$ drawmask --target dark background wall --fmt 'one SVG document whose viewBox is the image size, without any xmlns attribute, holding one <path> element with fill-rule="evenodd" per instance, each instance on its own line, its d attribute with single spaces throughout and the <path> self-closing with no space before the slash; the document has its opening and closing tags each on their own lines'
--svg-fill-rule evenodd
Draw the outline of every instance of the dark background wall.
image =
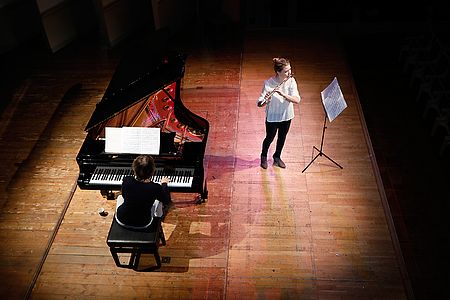
<svg viewBox="0 0 450 300">
<path fill-rule="evenodd" d="M 332 30 L 342 34 L 366 33 L 376 31 L 399 31 L 406 32 L 426 30 L 432 23 L 436 30 L 441 30 L 448 25 L 448 9 L 450 5 L 442 1 L 417 1 L 413 3 L 404 1 L 378 1 L 369 3 L 347 0 L 323 2 L 286 0 L 281 3 L 275 0 L 138 0 L 131 1 L 120 0 L 0 0 L 0 54 L 10 51 L 32 41 L 39 41 L 48 47 L 49 51 L 55 52 L 84 36 L 96 36 L 108 47 L 113 47 L 137 31 L 152 31 L 168 28 L 172 32 L 176 32 L 194 24 L 201 26 L 239 26 L 246 29 L 279 28 L 294 28 L 302 30 Z"/>
</svg>

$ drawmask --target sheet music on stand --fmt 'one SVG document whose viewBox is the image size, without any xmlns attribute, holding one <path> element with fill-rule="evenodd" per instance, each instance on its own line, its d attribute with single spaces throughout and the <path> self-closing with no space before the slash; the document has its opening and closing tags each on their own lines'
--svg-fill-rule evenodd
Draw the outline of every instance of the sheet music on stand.
<svg viewBox="0 0 450 300">
<path fill-rule="evenodd" d="M 105 127 L 105 152 L 110 153 L 118 153 L 141 154 L 158 155 L 160 150 L 160 128 L 146 127 Z"/>
<path fill-rule="evenodd" d="M 331 122 L 348 106 L 344 98 L 336 77 L 334 77 L 333 81 L 321 92 L 322 102 L 324 106 L 327 116 L 330 122 Z"/>
</svg>

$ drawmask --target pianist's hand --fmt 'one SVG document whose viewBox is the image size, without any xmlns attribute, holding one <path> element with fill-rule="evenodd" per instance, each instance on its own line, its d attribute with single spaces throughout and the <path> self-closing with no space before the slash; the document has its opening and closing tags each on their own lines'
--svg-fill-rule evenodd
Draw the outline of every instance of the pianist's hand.
<svg viewBox="0 0 450 300">
<path fill-rule="evenodd" d="M 165 184 L 163 183 L 167 184 L 171 181 L 170 180 L 168 177 L 163 177 L 161 180 L 161 184 Z"/>
</svg>

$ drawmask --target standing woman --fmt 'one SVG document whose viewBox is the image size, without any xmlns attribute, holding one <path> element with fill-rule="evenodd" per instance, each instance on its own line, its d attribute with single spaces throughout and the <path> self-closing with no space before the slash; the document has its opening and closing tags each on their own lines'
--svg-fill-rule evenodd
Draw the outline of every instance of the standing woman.
<svg viewBox="0 0 450 300">
<path fill-rule="evenodd" d="M 166 177 L 162 178 L 161 185 L 151 181 L 151 178 L 155 171 L 155 166 L 153 158 L 148 155 L 140 155 L 133 160 L 132 167 L 135 176 L 130 176 L 124 177 L 122 184 L 122 194 L 117 198 L 115 218 L 119 224 L 125 227 L 135 229 L 144 229 L 150 225 L 153 219 L 153 212 L 152 208 L 156 199 L 164 205 L 165 211 L 171 203 L 171 197 L 168 188 L 169 179 Z"/>
<path fill-rule="evenodd" d="M 287 167 L 281 158 L 281 154 L 290 126 L 291 121 L 294 117 L 294 103 L 299 104 L 301 99 L 295 78 L 291 74 L 291 66 L 289 60 L 284 58 L 273 58 L 273 67 L 276 75 L 264 81 L 264 85 L 261 94 L 258 98 L 257 103 L 258 107 L 266 106 L 265 110 L 266 112 L 265 126 L 266 130 L 266 136 L 262 144 L 261 159 L 260 167 L 267 170 L 267 156 L 269 148 L 278 130 L 278 135 L 276 145 L 276 149 L 273 155 L 273 164 L 281 168 Z"/>
</svg>

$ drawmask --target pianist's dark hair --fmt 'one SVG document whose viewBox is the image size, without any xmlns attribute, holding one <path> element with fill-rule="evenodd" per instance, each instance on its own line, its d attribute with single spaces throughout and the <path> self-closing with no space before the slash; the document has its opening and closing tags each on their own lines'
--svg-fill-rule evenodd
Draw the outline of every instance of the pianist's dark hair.
<svg viewBox="0 0 450 300">
<path fill-rule="evenodd" d="M 145 180 L 150 178 L 153 174 L 155 170 L 155 166 L 154 161 L 152 157 L 148 155 L 141 155 L 137 157 L 136 157 L 134 161 L 133 162 L 132 167 L 135 175 L 138 180 Z"/>
</svg>

